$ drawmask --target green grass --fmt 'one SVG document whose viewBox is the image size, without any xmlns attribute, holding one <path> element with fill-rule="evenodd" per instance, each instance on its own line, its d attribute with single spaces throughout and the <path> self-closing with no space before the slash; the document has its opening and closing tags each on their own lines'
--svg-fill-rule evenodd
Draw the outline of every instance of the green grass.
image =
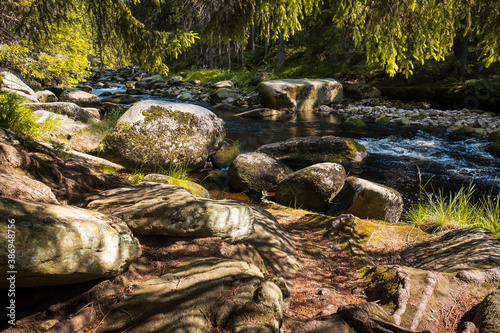
<svg viewBox="0 0 500 333">
<path fill-rule="evenodd" d="M 47 117 L 43 122 L 37 122 L 37 119 L 33 115 L 33 111 L 30 109 L 22 105 L 26 100 L 17 94 L 8 92 L 0 92 L 0 127 L 7 128 L 23 134 L 32 138 L 43 138 L 59 124 L 60 120 L 52 116 Z"/>
<path fill-rule="evenodd" d="M 436 193 L 430 193 L 423 191 L 421 198 L 418 203 L 412 205 L 405 213 L 410 222 L 418 226 L 433 230 L 444 230 L 452 228 L 475 227 L 481 227 L 487 229 L 500 236 L 500 203 L 499 205 L 500 194 L 483 196 L 479 198 L 474 197 L 475 190 L 475 186 L 472 184 L 467 187 L 463 187 L 457 192 L 453 194 L 451 193 L 447 196 L 440 191 Z"/>
</svg>

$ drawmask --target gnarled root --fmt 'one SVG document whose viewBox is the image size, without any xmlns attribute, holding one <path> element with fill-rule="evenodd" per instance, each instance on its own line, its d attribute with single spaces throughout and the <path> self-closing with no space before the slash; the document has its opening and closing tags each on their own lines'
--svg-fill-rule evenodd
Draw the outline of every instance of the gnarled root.
<svg viewBox="0 0 500 333">
<path fill-rule="evenodd" d="M 422 300 L 418 307 L 412 322 L 411 328 L 416 330 L 424 313 L 427 307 L 432 295 L 434 292 L 437 284 L 437 280 L 433 272 L 427 272 L 425 279 L 425 286 L 423 291 Z"/>
<path fill-rule="evenodd" d="M 397 272 L 397 277 L 399 281 L 399 284 L 396 296 L 397 296 L 397 308 L 395 312 L 394 312 L 392 316 L 396 325 L 399 325 L 401 322 L 401 315 L 403 315 L 406 310 L 407 304 L 410 297 L 410 292 L 411 280 L 410 275 L 398 266 L 394 266 Z"/>
</svg>

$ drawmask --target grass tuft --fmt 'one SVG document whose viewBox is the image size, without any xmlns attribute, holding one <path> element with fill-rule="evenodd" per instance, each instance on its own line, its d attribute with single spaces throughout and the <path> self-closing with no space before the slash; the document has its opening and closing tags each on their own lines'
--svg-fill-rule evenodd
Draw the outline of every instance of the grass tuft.
<svg viewBox="0 0 500 333">
<path fill-rule="evenodd" d="M 423 190 L 419 202 L 413 205 L 407 210 L 405 215 L 412 223 L 425 229 L 436 230 L 442 230 L 469 227 L 481 227 L 487 229 L 500 236 L 500 192 L 496 195 L 487 195 L 476 199 L 474 195 L 475 191 L 475 186 L 471 183 L 468 187 L 463 187 L 457 192 L 453 194 L 451 193 L 447 196 L 440 191 L 436 193 L 429 193 Z"/>
</svg>

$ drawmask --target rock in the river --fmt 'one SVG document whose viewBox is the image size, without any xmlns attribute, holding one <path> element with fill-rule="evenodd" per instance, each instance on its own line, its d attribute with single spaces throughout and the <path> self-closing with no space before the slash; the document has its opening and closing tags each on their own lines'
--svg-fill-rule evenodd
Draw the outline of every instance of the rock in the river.
<svg viewBox="0 0 500 333">
<path fill-rule="evenodd" d="M 480 304 L 478 308 L 473 322 L 479 330 L 480 333 L 496 333 L 500 332 L 500 326 L 499 328 L 500 318 L 500 289 L 498 289 L 492 293 L 485 298 Z"/>
<path fill-rule="evenodd" d="M 431 241 L 416 244 L 404 250 L 401 255 L 407 265 L 421 269 L 438 271 L 443 272 L 455 272 L 463 270 L 470 270 L 481 269 L 500 266 L 500 239 L 488 230 L 481 228 L 469 228 L 449 231 Z"/>
<path fill-rule="evenodd" d="M 47 103 L 56 102 L 59 100 L 58 99 L 55 94 L 51 91 L 47 90 L 42 90 L 44 91 L 37 91 L 35 94 L 35 95 L 37 99 L 40 103 Z"/>
<path fill-rule="evenodd" d="M 266 154 L 255 152 L 238 155 L 229 168 L 228 172 L 231 184 L 236 190 L 240 191 L 247 190 L 259 192 L 263 190 L 274 191 L 280 182 L 293 172 L 289 167 Z"/>
<path fill-rule="evenodd" d="M 380 98 L 382 95 L 380 90 L 367 84 L 352 84 L 345 88 L 344 91 L 346 97 L 359 100 L 366 99 Z"/>
<path fill-rule="evenodd" d="M 225 132 L 222 121 L 212 112 L 202 107 L 196 105 L 156 101 L 142 101 L 134 105 L 123 114 L 118 121 L 117 125 L 108 135 L 105 140 L 110 152 L 120 159 L 122 163 L 135 166 L 139 165 L 156 169 L 161 167 L 167 169 L 173 166 L 186 166 L 190 171 L 202 166 L 209 156 L 217 152 L 224 140 Z"/>
<path fill-rule="evenodd" d="M 315 211 L 325 211 L 329 208 L 330 203 L 342 188 L 346 177 L 346 173 L 342 165 L 335 163 L 320 163 L 302 169 L 291 174 L 280 183 L 276 191 L 276 201 L 284 205 L 294 206 Z"/>
<path fill-rule="evenodd" d="M 0 90 L 7 91 L 15 93 L 32 102 L 38 102 L 34 91 L 26 84 L 20 79 L 16 76 L 8 71 L 0 70 Z"/>
<path fill-rule="evenodd" d="M 486 147 L 486 151 L 493 155 L 499 157 L 500 159 L 500 140 L 499 140 L 495 142 L 491 144 L 490 144 Z"/>
<path fill-rule="evenodd" d="M 141 89 L 152 89 L 154 84 L 162 83 L 166 83 L 161 75 L 152 75 L 154 76 L 146 77 L 142 78 L 140 81 L 136 82 L 135 87 Z"/>
<path fill-rule="evenodd" d="M 99 97 L 87 92 L 80 90 L 65 90 L 59 97 L 59 101 L 63 102 L 67 102 L 74 103 L 81 107 L 89 107 L 98 108 L 102 106 L 101 100 Z"/>
<path fill-rule="evenodd" d="M 337 81 L 333 79 L 292 79 L 290 80 L 272 80 L 261 82 L 257 87 L 262 105 L 269 108 L 278 109 L 288 108 L 299 111 L 311 110 L 323 104 L 329 104 L 342 101 L 342 85 Z"/>
<path fill-rule="evenodd" d="M 25 103 L 24 105 L 34 111 L 42 110 L 49 111 L 67 116 L 83 123 L 87 123 L 93 120 L 95 121 L 99 121 L 99 114 L 95 113 L 94 109 L 83 108 L 74 103 L 66 102 L 56 102 L 52 103 Z"/>
<path fill-rule="evenodd" d="M 136 97 L 126 94 L 114 94 L 113 96 L 109 97 L 103 99 L 102 102 L 110 103 L 125 104 L 131 104 L 140 101 L 140 98 Z"/>
<path fill-rule="evenodd" d="M 214 258 L 204 258 L 190 261 L 160 277 L 155 277 L 142 284 L 108 315 L 99 329 L 99 333 L 123 331 L 132 328 L 134 332 L 149 332 L 161 330 L 167 332 L 208 332 L 211 326 L 210 320 L 214 320 L 218 327 L 228 329 L 232 332 L 278 332 L 280 327 L 280 308 L 283 304 L 281 290 L 270 281 L 260 282 L 265 279 L 262 273 L 256 266 L 242 261 Z M 262 330 L 247 330 L 252 325 Z M 263 296 L 263 290 L 272 291 Z M 269 327 L 273 329 L 261 331 Z"/>
<path fill-rule="evenodd" d="M 195 197 L 188 191 L 178 186 L 163 184 L 146 184 L 109 190 L 101 193 L 102 199 L 98 199 L 89 203 L 87 208 L 99 210 L 121 218 L 127 223 L 134 233 L 145 235 L 167 235 L 198 237 L 221 237 L 225 239 L 237 240 L 246 239 L 253 231 L 254 216 L 251 209 L 235 201 L 220 201 Z"/>
<path fill-rule="evenodd" d="M 219 88 L 210 94 L 210 102 L 214 104 L 221 103 L 232 103 L 239 99 L 242 95 L 236 90 L 231 89 L 227 88 Z"/>
<path fill-rule="evenodd" d="M 350 213 L 360 218 L 375 219 L 383 220 L 394 223 L 398 222 L 403 210 L 403 202 L 401 194 L 394 189 L 366 180 L 354 177 L 348 177 L 342 190 L 332 202 L 330 209 L 327 214 L 333 216 Z"/>
<path fill-rule="evenodd" d="M 362 161 L 367 155 L 365 147 L 353 139 L 332 136 L 316 137 L 306 137 L 292 138 L 285 141 L 264 145 L 258 148 L 257 152 L 265 153 L 283 162 L 301 165 L 309 165 L 317 163 L 326 162 L 340 163 L 357 162 Z"/>
<path fill-rule="evenodd" d="M 15 225 L 16 267 L 16 286 L 21 287 L 68 284 L 115 276 L 123 271 L 134 261 L 140 257 L 141 251 L 140 244 L 123 221 L 117 218 L 75 207 L 41 203 L 35 203 L 5 198 L 0 198 L 0 216 L 5 217 L 0 220 L 0 253 L 1 257 L 0 266 L 3 276 L 0 283 L 0 287 L 5 288 L 8 284 L 5 275 L 8 270 L 7 264 L 8 246 L 8 235 L 9 225 Z"/>
<path fill-rule="evenodd" d="M 230 89 L 234 87 L 234 85 L 232 81 L 230 80 L 223 80 L 225 81 L 220 81 L 212 85 L 215 89 L 224 88 Z"/>
<path fill-rule="evenodd" d="M 50 203 L 57 204 L 58 202 L 50 187 L 38 181 L 23 175 L 9 174 L 0 174 L 0 197 L 7 197 L 9 198 L 37 202 Z"/>
</svg>

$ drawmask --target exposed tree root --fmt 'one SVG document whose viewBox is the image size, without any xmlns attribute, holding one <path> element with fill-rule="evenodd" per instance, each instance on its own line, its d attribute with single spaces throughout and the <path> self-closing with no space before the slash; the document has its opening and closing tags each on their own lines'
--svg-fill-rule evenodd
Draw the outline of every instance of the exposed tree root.
<svg viewBox="0 0 500 333">
<path fill-rule="evenodd" d="M 399 283 L 397 294 L 397 302 L 396 300 L 397 307 L 396 311 L 392 315 L 396 324 L 399 325 L 401 322 L 401 315 L 403 315 L 406 310 L 407 304 L 410 297 L 411 280 L 410 275 L 398 266 L 395 266 Z"/>
<path fill-rule="evenodd" d="M 430 300 L 435 290 L 437 284 L 437 280 L 433 272 L 427 272 L 425 279 L 425 286 L 423 290 L 422 299 L 418 307 L 412 322 L 411 329 L 415 330 L 418 326 L 423 315 L 426 310 Z"/>
<path fill-rule="evenodd" d="M 337 314 L 339 315 L 352 327 L 358 332 L 387 333 L 432 333 L 428 330 L 422 331 L 416 331 L 412 329 L 407 329 L 383 319 L 372 313 L 367 311 L 356 305 L 349 305 L 339 308 Z"/>
<path fill-rule="evenodd" d="M 334 236 L 337 231 L 344 223 L 349 221 L 355 218 L 356 217 L 352 214 L 342 214 L 332 220 L 331 226 L 328 232 L 327 237 L 329 239 L 330 239 Z"/>
</svg>

